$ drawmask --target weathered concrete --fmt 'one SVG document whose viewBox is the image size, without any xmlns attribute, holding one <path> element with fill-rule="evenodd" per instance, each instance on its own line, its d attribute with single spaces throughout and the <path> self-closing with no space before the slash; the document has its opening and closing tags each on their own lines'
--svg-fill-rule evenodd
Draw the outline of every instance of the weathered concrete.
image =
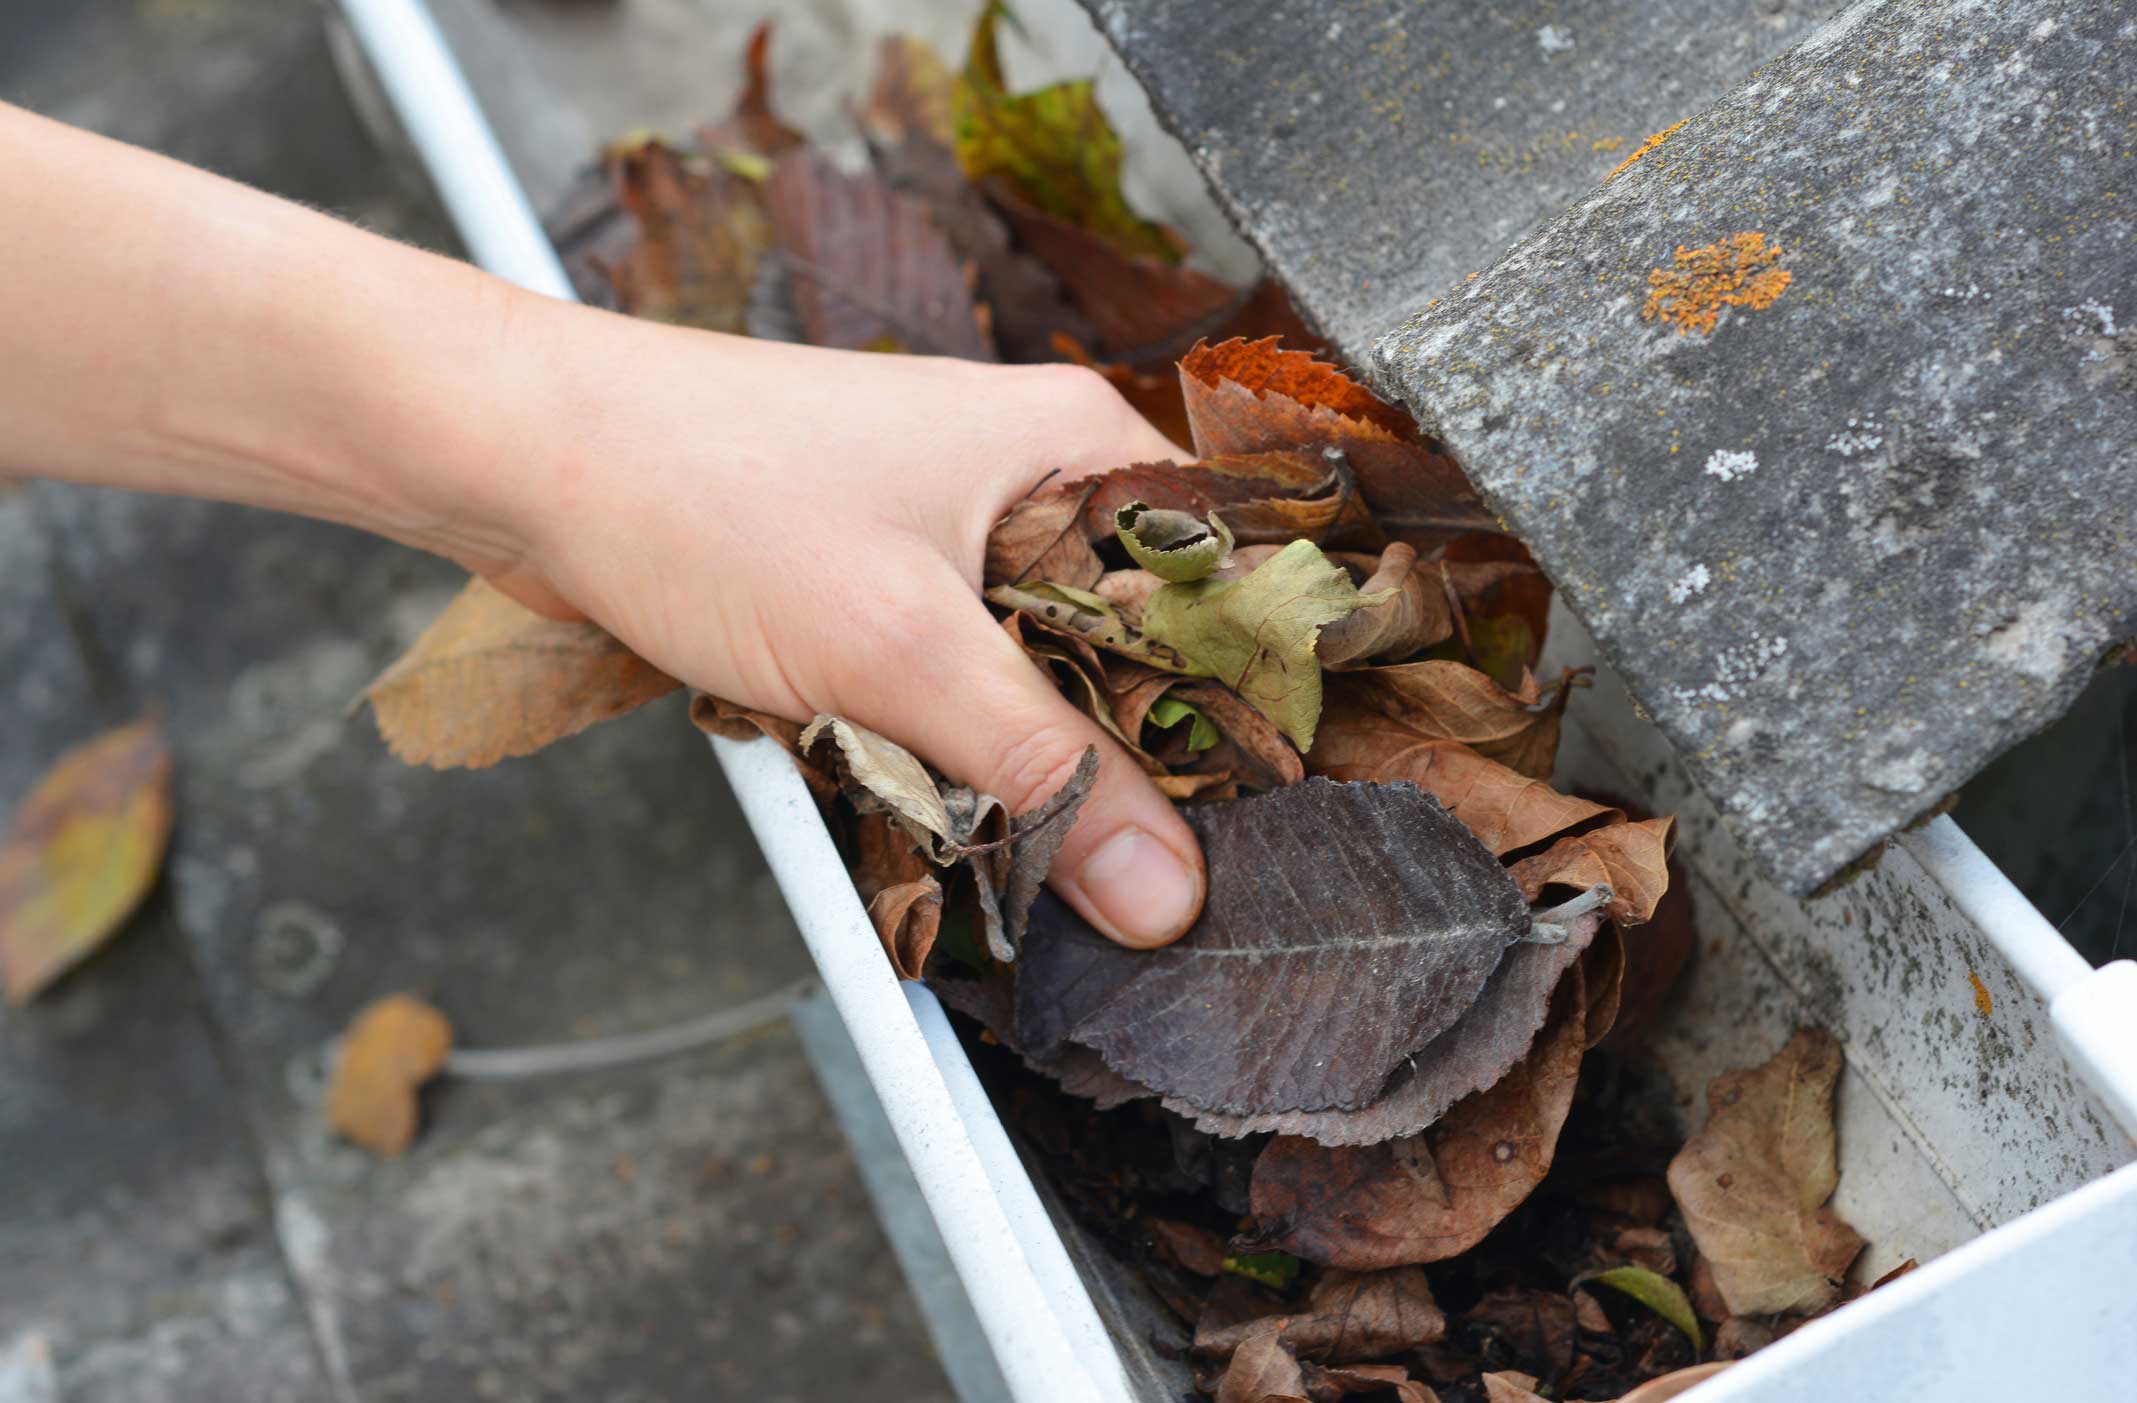
<svg viewBox="0 0 2137 1403">
<path fill-rule="evenodd" d="M 1195 0 L 1083 0 L 1168 124 L 1194 155 L 1218 197 L 1306 311 L 1350 358 L 1361 363 L 1375 340 L 1417 305 L 1491 262 L 1509 243 L 1586 191 L 1651 132 L 1704 108 L 1758 64 L 1801 36 L 1829 7 L 1820 0 L 1507 0 L 1501 3 L 1388 4 L 1380 0 L 1240 0 L 1218 6 Z"/>
<path fill-rule="evenodd" d="M 2126 326 L 2137 276 L 2137 111 L 2132 19 L 2122 11 L 2048 0 L 2017 7 L 1896 0 L 1855 6 L 1508 255 L 1384 340 L 1376 363 L 1536 553 L 1754 857 L 1788 889 L 1805 892 L 1957 787 L 1999 750 L 2057 717 L 2137 612 L 2137 332 Z M 1732 259 L 1743 277 L 1789 276 L 1769 307 L 1722 307 L 1712 332 L 1642 318 L 1682 252 L 1749 232 L 1765 239 Z"/>
</svg>

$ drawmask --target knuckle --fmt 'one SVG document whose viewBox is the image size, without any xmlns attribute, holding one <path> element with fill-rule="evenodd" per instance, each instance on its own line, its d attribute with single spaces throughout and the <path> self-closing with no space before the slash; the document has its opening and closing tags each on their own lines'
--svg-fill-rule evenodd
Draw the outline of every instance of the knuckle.
<svg viewBox="0 0 2137 1403">
<path fill-rule="evenodd" d="M 1071 778 L 1089 742 L 1062 725 L 1041 725 L 1011 732 L 998 744 L 991 770 L 991 791 L 1015 814 L 1022 814 L 1046 799 Z"/>
</svg>

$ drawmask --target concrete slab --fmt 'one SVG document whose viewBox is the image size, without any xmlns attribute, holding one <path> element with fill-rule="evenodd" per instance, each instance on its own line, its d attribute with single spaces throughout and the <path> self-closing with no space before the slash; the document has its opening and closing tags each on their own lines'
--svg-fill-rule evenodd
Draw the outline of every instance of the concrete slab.
<svg viewBox="0 0 2137 1403">
<path fill-rule="evenodd" d="M 1361 363 L 1377 338 L 1423 301 L 1488 265 L 1508 245 L 1588 189 L 1654 131 L 1705 107 L 1756 66 L 1801 36 L 1829 8 L 1819 0 L 1517 0 L 1488 4 L 1389 5 L 1377 0 L 1242 0 L 1219 6 L 1191 0 L 1083 0 L 1110 41 L 1148 91 L 1159 116 L 1189 149 L 1216 195 L 1304 310 L 1354 363 Z"/>
<path fill-rule="evenodd" d="M 1896 0 L 1857 5 L 1383 343 L 1375 362 L 1539 558 L 1755 860 L 1791 892 L 1811 890 L 1887 833 L 1934 806 L 1999 751 L 2060 715 L 2110 646 L 2137 629 L 2137 337 L 2127 325 L 2137 273 L 2137 135 L 2128 98 L 2137 81 L 2128 16 L 2056 0 L 2014 6 Z"/>
</svg>

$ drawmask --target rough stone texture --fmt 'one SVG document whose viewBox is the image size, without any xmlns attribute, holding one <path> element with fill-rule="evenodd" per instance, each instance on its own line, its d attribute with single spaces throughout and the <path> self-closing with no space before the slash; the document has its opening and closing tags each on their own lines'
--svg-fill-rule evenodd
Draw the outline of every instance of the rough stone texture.
<svg viewBox="0 0 2137 1403">
<path fill-rule="evenodd" d="M 1376 368 L 1447 441 L 1490 502 L 1527 541 L 1754 858 L 1785 887 L 1800 894 L 1939 801 L 2000 750 L 2058 716 L 2137 613 L 2137 337 L 2136 312 L 2137 49 L 2126 12 L 2052 0 L 2017 6 L 1894 1 L 1853 7 L 1508 255 L 1386 338 Z M 1642 320 L 1651 271 L 1673 267 L 1673 250 L 1760 231 L 1793 279 L 1770 308 L 1724 308 L 1711 335 Z"/>
<path fill-rule="evenodd" d="M 1341 350 L 1360 363 L 1376 339 L 1422 302 L 1486 266 L 1515 239 L 1589 189 L 1654 131 L 1701 110 L 1766 58 L 1802 36 L 1829 7 L 1818 0 L 1526 0 L 1492 4 L 1390 4 L 1377 0 L 1241 0 L 1218 6 L 1195 0 L 1083 0 L 1249 239 Z"/>
</svg>

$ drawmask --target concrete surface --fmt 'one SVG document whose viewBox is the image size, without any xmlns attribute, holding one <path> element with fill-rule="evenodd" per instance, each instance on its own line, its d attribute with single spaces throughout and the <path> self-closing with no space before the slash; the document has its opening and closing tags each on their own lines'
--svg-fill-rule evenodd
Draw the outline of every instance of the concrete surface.
<svg viewBox="0 0 2137 1403">
<path fill-rule="evenodd" d="M 0 803 L 11 804 L 58 751 L 152 704 L 162 709 L 179 751 L 178 824 L 167 880 L 131 929 L 32 1008 L 0 1012 L 0 1397 L 9 1403 L 451 1399 L 829 1399 L 854 1394 L 941 1401 L 951 1395 L 799 1041 L 783 1023 L 665 1061 L 576 1076 L 436 1087 L 426 1098 L 427 1130 L 406 1159 L 382 1165 L 325 1137 L 317 1110 L 328 1043 L 358 1005 L 401 988 L 428 993 L 472 1048 L 540 1044 L 661 1026 L 782 986 L 807 964 L 705 748 L 670 702 L 536 757 L 472 775 L 414 772 L 390 759 L 348 701 L 457 587 L 451 566 L 338 529 L 233 509 L 39 485 L 0 498 Z M 316 8 L 289 0 L 15 0 L 0 10 L 0 97 L 155 147 L 437 247 L 452 241 L 430 200 L 376 156 L 340 91 Z"/>
<path fill-rule="evenodd" d="M 1803 894 L 1953 792 L 2000 752 L 2062 715 L 2108 649 L 2137 631 L 2137 388 L 2129 291 L 2137 282 L 2137 126 L 2128 101 L 2137 76 L 2127 12 L 2053 0 L 2010 6 L 1951 0 L 1889 0 L 1852 6 L 1484 272 L 1449 289 L 1381 343 L 1375 363 L 1538 558 L 1757 863 L 1789 891 Z M 1742 237 L 1765 241 L 1733 274 L 1790 279 L 1771 306 L 1730 306 L 1689 332 L 1647 314 L 1684 253 Z"/>
</svg>

